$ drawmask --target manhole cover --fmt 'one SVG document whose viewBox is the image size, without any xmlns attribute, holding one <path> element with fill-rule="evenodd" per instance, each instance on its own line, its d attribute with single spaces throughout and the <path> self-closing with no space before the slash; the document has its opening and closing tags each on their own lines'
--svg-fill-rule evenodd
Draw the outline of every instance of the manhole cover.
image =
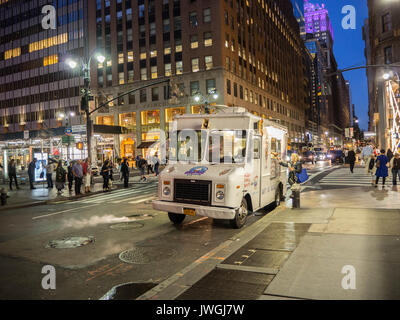
<svg viewBox="0 0 400 320">
<path fill-rule="evenodd" d="M 111 225 L 110 228 L 116 230 L 128 230 L 142 228 L 144 225 L 140 223 L 136 222 L 122 222 L 124 223 L 114 224 L 116 225 Z"/>
<path fill-rule="evenodd" d="M 60 249 L 69 248 L 74 248 L 84 246 L 92 243 L 96 240 L 93 236 L 90 236 L 86 237 L 67 237 L 60 239 L 50 241 L 46 246 L 46 248 L 56 248 Z"/>
<path fill-rule="evenodd" d="M 123 252 L 119 255 L 119 259 L 126 263 L 133 264 L 147 264 L 161 261 L 172 257 L 176 255 L 176 251 L 172 249 L 152 247 L 136 247 L 134 248 Z"/>
</svg>

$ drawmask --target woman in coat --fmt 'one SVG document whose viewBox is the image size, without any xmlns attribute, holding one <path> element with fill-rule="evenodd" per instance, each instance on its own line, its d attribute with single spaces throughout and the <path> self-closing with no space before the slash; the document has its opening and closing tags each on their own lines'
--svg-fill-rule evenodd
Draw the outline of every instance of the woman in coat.
<svg viewBox="0 0 400 320">
<path fill-rule="evenodd" d="M 103 177 L 103 191 L 108 191 L 109 189 L 110 170 L 110 164 L 109 160 L 106 160 L 103 165 L 101 170 L 101 174 Z"/>
<path fill-rule="evenodd" d="M 59 195 L 61 194 L 63 189 L 64 189 L 64 185 L 66 181 L 66 176 L 67 172 L 65 170 L 62 165 L 62 161 L 60 160 L 56 169 L 56 184 L 57 194 Z"/>
<path fill-rule="evenodd" d="M 385 154 L 385 150 L 381 149 L 381 154 L 377 157 L 376 162 L 376 166 L 377 168 L 375 176 L 376 175 L 375 187 L 377 187 L 379 180 L 380 177 L 384 178 L 383 179 L 383 187 L 385 184 L 386 177 L 388 177 L 388 159 L 386 155 Z"/>
<path fill-rule="evenodd" d="M 288 182 L 289 183 L 291 190 L 295 184 L 299 184 L 299 180 L 298 179 L 297 174 L 301 174 L 302 170 L 302 164 L 300 161 L 299 155 L 295 153 L 294 152 L 291 156 L 291 160 L 289 162 L 285 162 L 281 161 L 278 157 L 279 163 L 280 165 L 289 168 L 289 171 Z M 292 196 L 293 195 L 289 196 L 292 197 Z"/>
</svg>

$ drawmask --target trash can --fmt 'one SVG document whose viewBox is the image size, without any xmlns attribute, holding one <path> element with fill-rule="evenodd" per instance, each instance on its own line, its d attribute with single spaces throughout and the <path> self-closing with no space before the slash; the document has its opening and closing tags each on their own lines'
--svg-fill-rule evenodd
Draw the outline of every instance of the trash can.
<svg viewBox="0 0 400 320">
<path fill-rule="evenodd" d="M 300 208 L 300 190 L 293 190 L 292 193 L 293 196 L 292 201 L 292 208 L 295 209 Z"/>
</svg>

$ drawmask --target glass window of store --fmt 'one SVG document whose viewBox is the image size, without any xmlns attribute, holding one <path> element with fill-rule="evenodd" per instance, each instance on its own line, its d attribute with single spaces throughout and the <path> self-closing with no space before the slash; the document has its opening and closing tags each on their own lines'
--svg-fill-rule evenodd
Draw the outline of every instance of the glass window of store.
<svg viewBox="0 0 400 320">
<path fill-rule="evenodd" d="M 142 125 L 160 124 L 160 110 L 148 110 L 150 111 L 145 111 L 141 112 L 141 117 Z"/>
<path fill-rule="evenodd" d="M 110 126 L 114 125 L 114 116 L 101 116 L 96 118 L 96 121 L 98 125 L 110 125 Z"/>
<path fill-rule="evenodd" d="M 179 107 L 175 108 L 169 108 L 165 109 L 165 117 L 166 123 L 171 123 L 176 115 L 181 115 L 185 114 L 185 107 Z"/>
<path fill-rule="evenodd" d="M 137 126 L 136 125 L 136 112 L 132 112 L 130 113 L 124 113 L 119 115 L 119 120 L 120 126 L 127 127 Z"/>
</svg>

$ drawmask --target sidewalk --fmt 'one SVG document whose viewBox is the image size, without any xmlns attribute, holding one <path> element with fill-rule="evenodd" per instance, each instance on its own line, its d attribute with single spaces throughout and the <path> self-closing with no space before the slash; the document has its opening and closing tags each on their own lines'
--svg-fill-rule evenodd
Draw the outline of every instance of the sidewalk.
<svg viewBox="0 0 400 320">
<path fill-rule="evenodd" d="M 302 209 L 290 209 L 290 202 L 270 213 L 176 274 L 141 296 L 137 299 L 172 300 L 273 300 L 310 299 L 400 299 L 400 198 L 397 189 L 390 189 L 354 187 L 345 189 L 325 190 L 315 190 L 302 194 Z"/>
<path fill-rule="evenodd" d="M 0 211 L 15 209 L 46 204 L 47 203 L 71 200 L 93 195 L 97 193 L 103 193 L 103 182 L 95 182 L 91 187 L 91 192 L 80 196 L 75 196 L 74 185 L 71 193 L 68 190 L 68 186 L 66 183 L 62 195 L 57 195 L 57 191 L 54 185 L 53 189 L 47 189 L 47 182 L 38 184 L 35 184 L 36 189 L 32 190 L 29 189 L 29 185 L 20 185 L 20 189 L 16 190 L 13 184 L 13 191 L 9 191 L 8 186 L 4 186 L 8 193 L 7 204 L 4 206 L 0 206 Z M 143 184 L 158 180 L 158 177 L 150 176 L 146 175 L 148 182 L 140 182 L 140 175 L 130 176 L 129 183 L 129 187 L 131 187 L 135 184 Z M 115 174 L 114 179 L 113 190 L 123 189 L 123 183 Z M 100 181 L 100 178 L 95 180 Z"/>
</svg>

